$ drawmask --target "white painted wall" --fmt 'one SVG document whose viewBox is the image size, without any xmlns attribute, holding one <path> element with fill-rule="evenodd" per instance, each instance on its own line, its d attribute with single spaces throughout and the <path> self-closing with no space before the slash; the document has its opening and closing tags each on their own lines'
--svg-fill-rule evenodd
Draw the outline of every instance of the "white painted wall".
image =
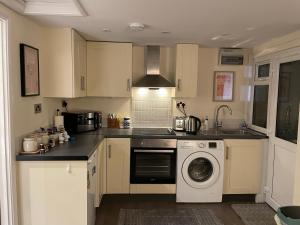
<svg viewBox="0 0 300 225">
<path fill-rule="evenodd" d="M 241 120 L 246 119 L 247 95 L 247 88 L 249 84 L 249 66 L 230 66 L 218 65 L 218 48 L 199 48 L 199 66 L 198 89 L 197 98 L 179 98 L 174 100 L 179 101 L 183 100 L 186 104 L 187 113 L 203 118 L 207 115 L 209 119 L 209 124 L 211 128 L 214 124 L 213 123 L 215 116 L 215 111 L 217 107 L 222 104 L 228 104 L 232 109 L 233 113 L 231 116 L 228 111 L 220 114 L 220 118 L 225 120 L 223 122 L 224 127 L 236 127 L 240 125 Z M 235 71 L 234 92 L 234 102 L 213 102 L 213 85 L 214 71 Z M 180 112 L 175 108 L 177 104 L 173 104 L 174 106 L 174 115 L 180 115 Z M 250 69 L 250 76 L 251 74 L 251 67 Z"/>
<path fill-rule="evenodd" d="M 221 112 L 221 118 L 225 118 L 224 126 L 229 127 L 237 127 L 243 119 L 247 118 L 247 103 L 246 93 L 249 82 L 249 66 L 222 66 L 218 65 L 218 48 L 199 48 L 199 68 L 198 93 L 196 98 L 182 98 L 174 99 L 174 101 L 178 101 L 182 100 L 186 102 L 187 106 L 187 113 L 192 115 L 205 117 L 207 114 L 210 120 L 210 125 L 213 126 L 213 123 L 216 107 L 223 102 L 213 102 L 213 81 L 214 71 L 235 71 L 234 100 L 235 101 L 226 103 L 233 109 L 233 114 L 231 117 L 227 112 L 223 116 Z M 72 99 L 68 100 L 69 104 L 69 110 L 81 109 L 98 110 L 103 112 L 104 126 L 106 126 L 106 118 L 108 113 L 116 113 L 123 117 L 131 114 L 131 98 L 94 98 L 88 98 Z M 134 66 L 133 72 L 134 80 L 138 79 L 143 72 L 143 52 L 141 47 L 133 47 L 135 63 L 141 67 Z M 173 72 L 170 65 L 170 69 L 162 69 L 171 72 L 166 74 L 168 79 L 172 79 Z M 180 114 L 173 103 L 173 114 L 176 115 L 181 115 Z M 164 57 L 165 52 L 163 48 L 162 53 Z"/>
<path fill-rule="evenodd" d="M 11 91 L 11 112 L 13 137 L 12 141 L 14 152 L 19 152 L 21 148 L 21 143 L 23 136 L 37 129 L 42 126 L 46 126 L 52 123 L 54 113 L 57 107 L 60 107 L 60 100 L 56 99 L 45 99 L 41 96 L 33 97 L 21 97 L 20 70 L 20 63 L 19 44 L 23 43 L 34 46 L 39 49 L 40 57 L 40 69 L 41 89 L 42 87 L 43 77 L 47 76 L 47 72 L 45 69 L 45 65 L 47 61 L 44 50 L 46 43 L 44 43 L 44 28 L 37 24 L 26 17 L 20 15 L 0 4 L 0 13 L 9 18 L 9 55 L 10 67 L 9 67 Z M 34 114 L 34 110 L 33 105 L 36 103 L 42 103 L 42 113 L 38 114 Z"/>
<path fill-rule="evenodd" d="M 105 127 L 107 126 L 107 122 L 106 118 L 108 113 L 117 113 L 118 117 L 123 117 L 132 115 L 131 114 L 131 99 L 129 98 L 108 98 L 88 97 L 84 97 L 86 98 L 70 99 L 67 100 L 68 104 L 68 110 L 90 110 L 101 111 L 103 114 L 103 126 Z"/>
</svg>

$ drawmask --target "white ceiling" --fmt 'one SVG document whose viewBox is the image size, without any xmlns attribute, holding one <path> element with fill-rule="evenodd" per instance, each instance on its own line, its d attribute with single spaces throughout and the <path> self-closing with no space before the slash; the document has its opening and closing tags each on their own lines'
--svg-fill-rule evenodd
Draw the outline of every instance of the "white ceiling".
<svg viewBox="0 0 300 225">
<path fill-rule="evenodd" d="M 188 43 L 193 42 L 206 46 L 215 47 L 252 47 L 269 39 L 283 35 L 300 29 L 300 0 L 78 0 L 89 16 L 83 17 L 39 16 L 31 16 L 36 20 L 43 24 L 54 26 L 67 26 L 75 28 L 84 35 L 87 39 L 92 40 L 112 41 L 133 42 L 139 44 L 159 44 L 168 45 L 180 42 Z M 128 24 L 132 22 L 140 22 L 146 25 L 145 31 L 140 32 L 129 31 Z M 108 28 L 112 32 L 103 32 L 103 28 Z M 162 31 L 168 31 L 170 34 L 163 34 Z M 216 40 L 211 40 L 212 37 L 217 37 Z"/>
</svg>

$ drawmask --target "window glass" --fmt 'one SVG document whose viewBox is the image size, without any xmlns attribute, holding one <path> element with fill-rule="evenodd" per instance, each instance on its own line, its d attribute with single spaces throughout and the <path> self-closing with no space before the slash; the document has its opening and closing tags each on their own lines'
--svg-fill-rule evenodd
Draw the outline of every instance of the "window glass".
<svg viewBox="0 0 300 225">
<path fill-rule="evenodd" d="M 261 64 L 263 65 L 258 65 L 257 73 L 257 77 L 260 78 L 265 78 L 269 77 L 270 65 L 271 64 Z"/>
<path fill-rule="evenodd" d="M 254 90 L 253 107 L 252 124 L 258 126 L 258 127 L 267 128 L 268 105 L 268 101 L 269 85 L 256 85 L 255 87 L 254 85 Z"/>
<path fill-rule="evenodd" d="M 276 136 L 280 138 L 291 142 L 297 144 L 298 128 L 299 111 L 300 93 L 300 61 L 294 61 L 292 62 L 284 63 L 280 64 L 279 76 L 278 95 L 277 106 L 276 129 Z"/>
</svg>

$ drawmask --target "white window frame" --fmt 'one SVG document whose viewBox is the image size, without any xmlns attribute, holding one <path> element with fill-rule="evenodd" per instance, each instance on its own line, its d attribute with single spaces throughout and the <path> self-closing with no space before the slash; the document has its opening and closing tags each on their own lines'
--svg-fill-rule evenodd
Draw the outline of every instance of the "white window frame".
<svg viewBox="0 0 300 225">
<path fill-rule="evenodd" d="M 10 95 L 9 60 L 9 43 L 9 33 L 10 21 L 8 16 L 4 15 L 0 11 L 1 30 L 5 32 L 1 32 L 0 43 L 2 50 L 0 53 L 1 68 L 0 75 L 0 144 L 1 148 L 0 155 L 0 190 L 1 212 L 1 224 L 10 225 L 18 225 L 17 209 L 16 198 L 16 193 L 15 172 L 13 164 L 14 160 L 14 155 L 12 149 L 11 121 L 10 104 Z"/>
<path fill-rule="evenodd" d="M 254 69 L 252 82 L 251 87 L 250 109 L 249 116 L 250 114 L 250 128 L 259 132 L 269 135 L 270 129 L 269 130 L 270 124 L 270 110 L 271 104 L 270 104 L 272 89 L 272 84 L 271 86 L 273 75 L 273 65 L 272 61 L 270 57 L 267 56 L 265 57 L 255 59 L 254 64 Z M 266 128 L 260 127 L 258 126 L 253 124 L 253 114 L 254 94 L 254 87 L 259 85 L 268 85 L 269 87 L 268 93 L 267 122 Z M 269 75 L 268 77 L 260 78 L 258 78 L 258 67 L 259 65 L 263 65 L 265 64 L 270 64 L 270 68 Z"/>
</svg>

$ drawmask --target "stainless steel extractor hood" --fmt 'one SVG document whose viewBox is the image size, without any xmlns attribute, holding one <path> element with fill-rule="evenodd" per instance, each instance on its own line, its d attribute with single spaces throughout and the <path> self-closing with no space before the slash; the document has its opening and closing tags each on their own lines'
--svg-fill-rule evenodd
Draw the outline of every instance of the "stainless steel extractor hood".
<svg viewBox="0 0 300 225">
<path fill-rule="evenodd" d="M 176 87 L 173 83 L 169 81 L 160 74 L 160 46 L 147 46 L 145 49 L 145 71 L 146 75 L 139 80 L 133 84 L 133 87 L 146 87 L 150 88 L 169 87 Z"/>
</svg>

